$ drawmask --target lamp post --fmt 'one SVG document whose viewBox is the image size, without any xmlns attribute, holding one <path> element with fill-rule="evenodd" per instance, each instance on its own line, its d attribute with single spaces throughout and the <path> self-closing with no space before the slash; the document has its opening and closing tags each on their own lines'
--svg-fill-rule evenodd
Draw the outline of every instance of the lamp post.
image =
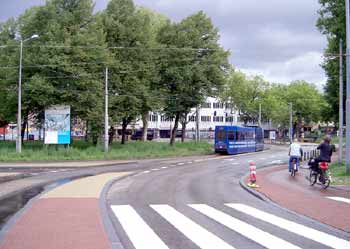
<svg viewBox="0 0 350 249">
<path fill-rule="evenodd" d="M 22 69 L 23 49 L 23 43 L 32 39 L 38 38 L 39 37 L 36 33 L 29 38 L 24 40 L 22 38 L 20 41 L 20 55 L 19 70 L 19 74 L 18 93 L 18 106 L 17 125 L 17 134 L 16 149 L 17 153 L 21 153 L 22 151 L 22 142 L 21 125 L 22 121 L 21 120 L 21 107 L 22 109 L 21 102 L 21 98 L 22 92 L 21 94 L 22 80 Z"/>
</svg>

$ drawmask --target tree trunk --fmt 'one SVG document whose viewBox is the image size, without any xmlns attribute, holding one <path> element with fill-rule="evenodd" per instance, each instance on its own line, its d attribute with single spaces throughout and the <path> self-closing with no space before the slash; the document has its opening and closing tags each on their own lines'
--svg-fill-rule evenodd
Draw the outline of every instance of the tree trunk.
<svg viewBox="0 0 350 249">
<path fill-rule="evenodd" d="M 111 128 L 109 134 L 109 145 L 111 145 L 115 136 L 116 132 L 116 128 L 115 130 L 114 126 L 111 126 Z"/>
<path fill-rule="evenodd" d="M 148 121 L 148 110 L 146 113 L 145 111 L 142 115 L 142 123 L 143 121 L 142 134 L 141 141 L 147 141 L 147 137 Z"/>
<path fill-rule="evenodd" d="M 175 121 L 173 129 L 171 133 L 170 145 L 173 146 L 175 141 L 177 131 L 178 127 L 179 117 L 180 119 L 180 115 L 178 112 L 175 117 Z"/>
<path fill-rule="evenodd" d="M 26 114 L 25 113 L 24 118 L 21 129 L 21 141 L 23 145 L 24 142 L 24 136 L 25 132 L 28 122 L 28 115 Z"/>
<path fill-rule="evenodd" d="M 185 141 L 186 129 L 187 122 L 185 121 L 183 122 L 182 123 L 182 132 L 181 136 L 182 134 L 181 138 L 181 142 L 184 142 Z"/>
<path fill-rule="evenodd" d="M 126 119 L 124 118 L 123 117 L 122 128 L 122 139 L 121 144 L 125 144 L 126 138 L 126 131 L 128 123 Z"/>
<path fill-rule="evenodd" d="M 88 127 L 89 123 L 90 122 L 86 121 L 85 134 L 85 142 L 88 142 L 89 139 L 88 134 Z"/>
</svg>

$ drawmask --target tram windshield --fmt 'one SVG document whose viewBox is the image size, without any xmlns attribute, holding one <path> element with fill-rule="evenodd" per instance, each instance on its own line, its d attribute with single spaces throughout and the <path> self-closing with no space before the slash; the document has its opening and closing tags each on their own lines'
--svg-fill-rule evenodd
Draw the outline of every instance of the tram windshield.
<svg viewBox="0 0 350 249">
<path fill-rule="evenodd" d="M 226 131 L 224 130 L 220 130 L 218 131 L 217 131 L 216 135 L 216 139 L 219 141 L 225 141 L 226 139 Z"/>
</svg>

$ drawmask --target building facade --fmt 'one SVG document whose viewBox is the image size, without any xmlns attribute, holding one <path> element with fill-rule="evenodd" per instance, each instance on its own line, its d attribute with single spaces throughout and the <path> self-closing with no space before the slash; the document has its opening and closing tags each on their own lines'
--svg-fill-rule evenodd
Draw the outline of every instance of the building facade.
<svg viewBox="0 0 350 249">
<path fill-rule="evenodd" d="M 217 98 L 208 97 L 206 101 L 199 109 L 199 129 L 201 133 L 201 137 L 206 138 L 212 138 L 216 125 L 240 125 L 239 115 L 237 111 L 232 108 L 229 104 L 225 104 L 221 102 Z M 163 114 L 157 113 L 149 113 L 149 123 L 148 128 L 154 130 L 159 131 L 159 137 L 169 137 L 170 131 L 174 125 L 174 118 L 170 118 Z M 186 133 L 186 137 L 190 138 L 194 137 L 195 132 L 196 128 L 196 110 L 195 108 L 190 111 L 187 117 Z M 135 127 L 137 129 L 141 128 L 143 124 L 141 120 L 136 122 Z M 182 128 L 181 123 L 179 123 L 179 130 L 183 129 Z"/>
</svg>

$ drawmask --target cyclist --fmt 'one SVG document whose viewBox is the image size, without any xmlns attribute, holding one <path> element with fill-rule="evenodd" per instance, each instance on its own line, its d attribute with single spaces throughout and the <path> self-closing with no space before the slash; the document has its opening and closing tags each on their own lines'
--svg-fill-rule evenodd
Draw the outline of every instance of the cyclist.
<svg viewBox="0 0 350 249">
<path fill-rule="evenodd" d="M 293 160 L 296 160 L 297 164 L 297 170 L 296 170 L 297 172 L 300 164 L 300 159 L 302 158 L 303 152 L 303 151 L 299 143 L 298 144 L 298 139 L 294 139 L 294 141 L 290 146 L 289 150 L 289 154 L 288 155 L 290 156 L 289 163 L 289 172 L 291 172 L 292 168 L 292 164 Z"/>
<path fill-rule="evenodd" d="M 316 148 L 319 150 L 320 150 L 320 156 L 315 159 L 315 164 L 318 167 L 319 162 L 331 162 L 331 159 L 332 153 L 334 149 L 331 144 L 331 138 L 328 134 L 324 137 L 324 141 Z"/>
</svg>

